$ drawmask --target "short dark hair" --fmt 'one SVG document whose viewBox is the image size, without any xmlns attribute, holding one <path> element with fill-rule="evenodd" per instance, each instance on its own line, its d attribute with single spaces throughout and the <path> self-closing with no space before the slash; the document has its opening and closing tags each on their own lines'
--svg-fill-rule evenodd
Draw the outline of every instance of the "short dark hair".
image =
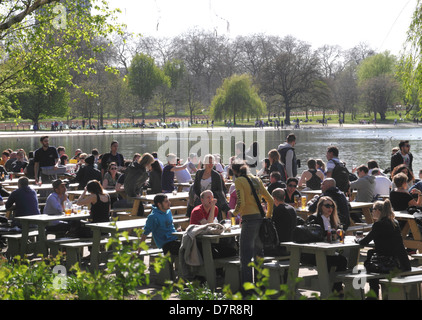
<svg viewBox="0 0 422 320">
<path fill-rule="evenodd" d="M 44 139 L 49 138 L 49 136 L 42 136 L 40 137 L 40 141 L 41 143 Z"/>
<path fill-rule="evenodd" d="M 160 193 L 162 194 L 157 194 L 154 198 L 154 204 L 157 208 L 158 206 L 158 204 L 162 204 L 163 202 L 167 197 L 167 195 Z"/>
<path fill-rule="evenodd" d="M 111 146 L 113 146 L 113 144 L 118 144 L 118 141 L 114 140 L 113 140 L 110 145 Z"/>
<path fill-rule="evenodd" d="M 296 141 L 296 138 L 295 134 L 291 133 L 287 136 L 286 141 L 289 143 Z"/>
<path fill-rule="evenodd" d="M 316 169 L 316 165 L 317 163 L 315 159 L 309 159 L 307 162 L 308 168 L 311 169 Z"/>
<path fill-rule="evenodd" d="M 339 151 L 337 147 L 335 146 L 330 146 L 329 148 L 328 146 L 327 152 L 334 153 L 332 154 L 336 157 L 338 157 L 339 153 Z"/>
<path fill-rule="evenodd" d="M 276 179 L 278 181 L 282 180 L 281 179 L 281 175 L 280 172 L 276 171 L 272 171 L 274 172 L 271 172 L 270 177 L 272 177 Z"/>
<path fill-rule="evenodd" d="M 376 160 L 369 160 L 367 164 L 368 168 L 368 169 L 379 168 L 378 164 Z"/>
<path fill-rule="evenodd" d="M 400 141 L 399 146 L 400 150 L 404 145 L 409 143 L 409 140 L 403 140 L 401 141 Z"/>
<path fill-rule="evenodd" d="M 89 180 L 86 186 L 88 192 L 96 194 L 104 194 L 104 190 L 100 182 L 96 180 Z"/>
<path fill-rule="evenodd" d="M 289 177 L 291 178 L 288 178 L 286 183 L 287 185 L 291 182 L 295 182 L 297 186 L 298 184 L 298 179 L 294 177 Z"/>
<path fill-rule="evenodd" d="M 281 188 L 277 188 L 272 191 L 272 197 L 277 200 L 283 202 L 285 201 L 285 190 Z"/>
<path fill-rule="evenodd" d="M 27 177 L 23 176 L 24 177 L 20 177 L 18 180 L 18 185 L 21 187 L 27 187 L 29 184 L 29 179 Z"/>
<path fill-rule="evenodd" d="M 369 171 L 368 167 L 364 165 L 361 165 L 358 167 L 357 168 L 358 171 L 363 171 L 366 175 Z"/>
</svg>

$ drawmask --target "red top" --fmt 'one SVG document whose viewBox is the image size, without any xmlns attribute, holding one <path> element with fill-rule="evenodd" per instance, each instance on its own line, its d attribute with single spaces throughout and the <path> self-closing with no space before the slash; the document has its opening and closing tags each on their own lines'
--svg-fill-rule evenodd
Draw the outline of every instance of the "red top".
<svg viewBox="0 0 422 320">
<path fill-rule="evenodd" d="M 197 206 L 192 210 L 190 220 L 190 224 L 194 224 L 199 225 L 201 220 L 204 219 L 208 220 L 209 214 L 209 212 L 206 212 L 202 204 Z M 215 207 L 214 214 L 214 218 L 218 216 L 218 209 L 216 205 Z"/>
</svg>

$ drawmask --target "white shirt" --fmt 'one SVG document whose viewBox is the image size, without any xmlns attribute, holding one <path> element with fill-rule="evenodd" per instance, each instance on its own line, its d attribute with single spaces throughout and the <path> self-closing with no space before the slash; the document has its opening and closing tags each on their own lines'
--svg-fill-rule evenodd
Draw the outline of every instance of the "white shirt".
<svg viewBox="0 0 422 320">
<path fill-rule="evenodd" d="M 374 194 L 377 195 L 389 195 L 391 187 L 392 187 L 392 181 L 388 178 L 384 176 L 380 175 L 379 176 L 375 176 L 375 185 Z"/>
</svg>

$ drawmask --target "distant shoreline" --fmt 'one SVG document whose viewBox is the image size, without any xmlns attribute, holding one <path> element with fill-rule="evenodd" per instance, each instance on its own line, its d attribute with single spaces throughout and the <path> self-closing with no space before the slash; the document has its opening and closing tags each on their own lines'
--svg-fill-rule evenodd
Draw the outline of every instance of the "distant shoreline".
<svg viewBox="0 0 422 320">
<path fill-rule="evenodd" d="M 247 130 L 278 130 L 273 127 L 264 127 L 264 129 L 260 129 L 256 127 L 236 127 L 232 128 L 222 127 L 214 127 L 214 128 L 203 126 L 205 127 L 201 127 L 169 128 L 156 128 L 152 129 L 148 128 L 144 129 L 118 129 L 96 130 L 79 130 L 69 129 L 61 131 L 51 131 L 47 130 L 39 131 L 0 131 L 0 137 L 27 137 L 42 136 L 46 135 L 50 136 L 87 135 L 92 135 L 127 134 L 148 134 L 156 132 L 169 132 L 192 131 L 230 131 L 234 130 L 238 131 Z M 349 130 L 356 129 L 380 129 L 389 128 L 394 129 L 417 128 L 422 127 L 422 124 L 408 123 L 398 123 L 397 125 L 391 124 L 344 124 L 341 126 L 337 124 L 330 124 L 323 126 L 319 124 L 312 125 L 308 124 L 303 124 L 298 128 L 296 128 L 292 125 L 278 129 L 281 130 L 289 130 L 293 131 L 300 130 L 316 130 L 339 129 L 345 129 Z"/>
</svg>

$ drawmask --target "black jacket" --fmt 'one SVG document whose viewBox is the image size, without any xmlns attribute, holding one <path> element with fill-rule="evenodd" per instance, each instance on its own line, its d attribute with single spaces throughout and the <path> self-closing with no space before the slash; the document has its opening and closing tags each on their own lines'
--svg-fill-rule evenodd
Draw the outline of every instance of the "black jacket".
<svg viewBox="0 0 422 320">
<path fill-rule="evenodd" d="M 308 208 L 310 212 L 316 212 L 319 199 L 323 196 L 328 196 L 333 199 L 337 206 L 337 211 L 339 218 L 344 230 L 347 230 L 350 224 L 350 205 L 343 192 L 336 187 L 333 187 L 328 189 L 318 197 L 314 197 L 311 201 L 311 203 Z"/>
<path fill-rule="evenodd" d="M 374 223 L 371 230 L 366 237 L 359 241 L 359 244 L 363 246 L 369 244 L 373 240 L 375 244 L 375 250 L 378 255 L 385 256 L 393 256 L 397 258 L 400 264 L 400 269 L 403 271 L 410 270 L 411 266 L 404 246 L 399 225 L 396 220 L 394 224 L 389 220 L 385 218 Z"/>
<path fill-rule="evenodd" d="M 78 171 L 75 178 L 72 182 L 78 182 L 79 184 L 78 188 L 79 190 L 83 190 L 88 182 L 91 180 L 96 180 L 100 182 L 102 185 L 102 178 L 101 171 L 97 169 L 92 165 L 83 165 Z"/>
<path fill-rule="evenodd" d="M 393 155 L 391 157 L 391 163 L 390 161 L 391 168 L 390 166 L 391 172 L 397 166 L 404 163 L 403 158 L 400 152 L 400 150 Z M 413 160 L 413 156 L 412 153 L 409 153 L 409 168 L 413 173 L 412 164 Z"/>
</svg>

